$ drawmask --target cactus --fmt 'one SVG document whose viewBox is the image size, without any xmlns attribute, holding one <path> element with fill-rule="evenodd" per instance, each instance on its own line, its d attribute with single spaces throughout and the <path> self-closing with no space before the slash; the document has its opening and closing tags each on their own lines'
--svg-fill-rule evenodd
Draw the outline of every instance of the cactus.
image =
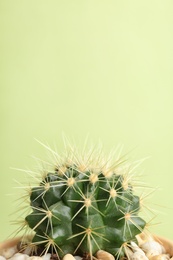
<svg viewBox="0 0 173 260">
<path fill-rule="evenodd" d="M 123 250 L 123 246 L 135 240 L 135 236 L 143 231 L 146 224 L 145 220 L 138 216 L 141 206 L 139 197 L 135 195 L 130 176 L 128 167 L 123 166 L 127 164 L 123 158 L 117 157 L 113 163 L 109 157 L 106 161 L 103 156 L 97 150 L 97 153 L 90 152 L 86 155 L 78 156 L 77 152 L 72 151 L 62 161 L 57 154 L 57 160 L 55 164 L 54 169 L 46 172 L 38 184 L 30 189 L 30 203 L 31 213 L 25 217 L 26 224 L 34 233 L 31 244 L 42 248 L 44 254 L 51 251 L 57 254 L 59 259 L 68 253 L 82 255 L 87 255 L 91 258 L 101 249 L 119 257 L 124 254 Z"/>
</svg>

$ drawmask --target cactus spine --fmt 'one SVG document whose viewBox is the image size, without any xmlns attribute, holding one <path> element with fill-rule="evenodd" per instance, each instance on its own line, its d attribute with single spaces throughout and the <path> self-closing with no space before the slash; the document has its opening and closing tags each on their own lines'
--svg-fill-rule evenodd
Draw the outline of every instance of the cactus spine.
<svg viewBox="0 0 173 260">
<path fill-rule="evenodd" d="M 115 256 L 120 255 L 120 252 L 124 245 L 135 239 L 135 236 L 143 231 L 146 223 L 138 214 L 140 210 L 140 198 L 135 195 L 128 170 L 122 158 L 116 158 L 114 162 L 108 158 L 106 161 L 100 152 L 90 152 L 86 155 L 78 156 L 77 152 L 71 151 L 66 158 L 68 159 L 63 160 L 58 156 L 53 170 L 46 172 L 38 184 L 30 189 L 30 204 L 31 212 L 25 219 L 27 225 L 34 233 L 31 244 L 41 247 L 44 252 L 53 251 L 60 258 L 68 253 L 82 255 L 87 254 L 92 258 L 99 249 L 106 250 Z"/>
</svg>

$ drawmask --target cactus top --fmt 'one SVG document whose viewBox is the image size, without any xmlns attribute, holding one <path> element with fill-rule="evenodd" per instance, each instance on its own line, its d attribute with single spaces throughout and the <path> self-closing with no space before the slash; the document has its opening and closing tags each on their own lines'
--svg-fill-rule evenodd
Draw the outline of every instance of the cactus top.
<svg viewBox="0 0 173 260">
<path fill-rule="evenodd" d="M 56 163 L 53 171 L 48 171 L 36 186 L 31 188 L 30 197 L 30 202 L 31 212 L 25 219 L 27 224 L 34 234 L 32 244 L 43 248 L 43 252 L 49 252 L 51 249 L 58 257 L 62 257 L 68 253 L 82 255 L 88 254 L 91 258 L 100 249 L 105 250 L 118 257 L 123 254 L 123 245 L 135 240 L 135 236 L 143 231 L 146 223 L 138 214 L 140 210 L 140 198 L 134 194 L 133 187 L 130 180 L 129 167 L 123 167 L 124 162 L 123 158 L 116 158 L 114 163 L 108 159 L 105 161 L 99 154 L 95 155 L 91 154 L 80 158 L 74 154 L 66 156 L 66 160 Z"/>
</svg>

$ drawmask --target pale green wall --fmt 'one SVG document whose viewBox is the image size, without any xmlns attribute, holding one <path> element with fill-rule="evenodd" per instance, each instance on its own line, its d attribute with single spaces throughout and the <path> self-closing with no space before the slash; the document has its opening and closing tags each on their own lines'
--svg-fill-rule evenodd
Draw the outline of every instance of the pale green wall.
<svg viewBox="0 0 173 260">
<path fill-rule="evenodd" d="M 10 187 L 17 186 L 12 179 L 24 179 L 23 174 L 9 167 L 28 168 L 34 169 L 36 162 L 29 157 L 33 155 L 45 158 L 45 150 L 33 139 L 36 138 L 51 145 L 55 143 L 61 152 L 62 146 L 62 131 L 80 143 L 89 132 L 91 141 L 95 142 L 101 139 L 107 151 L 118 144 L 124 144 L 124 152 L 134 149 L 132 153 L 134 158 L 151 157 L 142 165 L 145 174 L 144 180 L 153 187 L 162 187 L 154 193 L 153 202 L 164 207 L 151 206 L 159 210 L 159 216 L 154 220 L 162 224 L 154 228 L 154 232 L 173 239 L 172 219 L 173 207 L 172 203 L 173 199 L 172 183 L 173 169 L 173 26 L 173 0 L 119 0 L 62 0 L 0 0 L 0 11 L 1 40 L 0 44 L 1 74 L 0 82 L 1 86 L 1 128 L 0 147 L 1 151 L 0 178 L 0 240 L 6 238 L 15 228 L 9 224 L 9 215 L 14 209 L 18 210 L 13 202 L 16 197 L 20 196 L 20 191 Z"/>
</svg>

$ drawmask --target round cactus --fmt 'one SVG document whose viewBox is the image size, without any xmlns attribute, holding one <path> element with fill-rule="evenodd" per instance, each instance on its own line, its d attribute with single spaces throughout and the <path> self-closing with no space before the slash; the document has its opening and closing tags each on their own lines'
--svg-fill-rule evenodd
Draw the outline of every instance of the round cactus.
<svg viewBox="0 0 173 260">
<path fill-rule="evenodd" d="M 58 162 L 55 163 L 54 169 L 45 173 L 39 184 L 31 188 L 30 193 L 30 206 L 32 211 L 25 219 L 27 226 L 35 232 L 31 244 L 40 246 L 44 252 L 48 252 L 52 250 L 58 257 L 62 257 L 68 253 L 81 255 L 82 256 L 86 254 L 92 257 L 100 249 L 108 251 L 115 256 L 119 255 L 124 245 L 135 239 L 135 236 L 143 231 L 146 223 L 138 214 L 140 210 L 140 198 L 134 194 L 133 186 L 130 180 L 128 167 L 123 167 L 124 161 L 119 157 L 113 162 L 109 159 L 106 160 L 98 153 L 94 155 L 93 151 L 80 157 L 76 153 L 72 152 L 62 161 L 57 158 Z"/>
</svg>

